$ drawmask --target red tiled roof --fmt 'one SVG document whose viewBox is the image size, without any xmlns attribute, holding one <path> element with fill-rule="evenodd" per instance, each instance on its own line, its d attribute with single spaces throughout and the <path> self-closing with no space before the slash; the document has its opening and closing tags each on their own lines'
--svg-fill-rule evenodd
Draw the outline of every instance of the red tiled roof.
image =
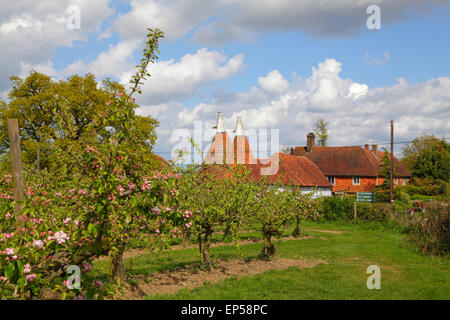
<svg viewBox="0 0 450 320">
<path fill-rule="evenodd" d="M 291 155 L 280 153 L 276 153 L 268 159 L 255 159 L 251 151 L 247 138 L 244 136 L 236 136 L 232 146 L 230 140 L 226 133 L 217 133 L 214 138 L 204 163 L 214 165 L 206 168 L 207 172 L 215 175 L 219 178 L 225 178 L 227 175 L 226 170 L 227 166 L 233 166 L 242 165 L 250 171 L 250 176 L 257 181 L 266 176 L 269 183 L 273 183 L 279 179 L 281 183 L 287 185 L 310 186 L 331 187 L 329 181 L 315 164 L 305 157 L 298 157 Z"/>
<path fill-rule="evenodd" d="M 293 185 L 309 187 L 317 186 L 324 187 L 332 187 L 328 180 L 315 164 L 305 157 L 299 157 L 282 153 L 276 153 L 266 160 L 258 159 L 258 164 L 247 164 L 243 165 L 250 171 L 250 176 L 257 181 L 266 177 L 267 181 L 274 184 L 278 179 L 283 185 Z"/>
<path fill-rule="evenodd" d="M 361 147 L 331 147 L 313 146 L 311 153 L 307 154 L 304 147 L 296 147 L 294 150 L 294 155 L 301 155 L 305 156 L 315 163 L 325 175 L 330 176 L 377 176 L 378 170 L 376 166 L 374 166 L 374 161 L 364 151 Z"/>
<path fill-rule="evenodd" d="M 412 175 L 411 174 L 407 168 L 394 156 L 393 158 L 394 160 L 394 169 L 393 171 L 397 177 L 409 177 Z M 382 151 L 376 151 L 376 157 L 378 161 L 378 165 L 380 170 L 381 170 L 383 162 L 384 152 Z M 373 151 L 366 150 L 366 151 L 371 152 Z"/>
<path fill-rule="evenodd" d="M 155 155 L 156 160 L 160 162 L 160 164 L 164 167 L 169 166 L 169 164 L 165 159 L 158 155 Z"/>
<path fill-rule="evenodd" d="M 326 176 L 358 176 L 375 177 L 380 175 L 381 165 L 381 160 L 384 154 L 382 151 L 377 151 L 376 157 L 371 150 L 365 149 L 358 146 L 346 147 L 331 147 L 313 146 L 312 151 L 308 154 L 305 147 L 302 146 L 294 147 L 293 154 L 299 156 L 305 156 L 315 163 Z M 398 159 L 394 157 L 394 163 L 396 167 L 395 171 L 397 175 L 402 176 L 409 177 L 410 175 L 409 171 L 404 167 Z"/>
</svg>

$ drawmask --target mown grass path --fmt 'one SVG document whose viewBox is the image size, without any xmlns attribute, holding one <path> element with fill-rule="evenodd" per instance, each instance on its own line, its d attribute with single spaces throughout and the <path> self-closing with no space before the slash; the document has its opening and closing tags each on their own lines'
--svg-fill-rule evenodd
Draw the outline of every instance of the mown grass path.
<svg viewBox="0 0 450 320">
<path fill-rule="evenodd" d="M 207 283 L 195 289 L 183 289 L 173 294 L 146 296 L 150 299 L 450 299 L 450 256 L 438 258 L 422 255 L 413 248 L 406 239 L 406 235 L 398 232 L 380 229 L 376 230 L 366 225 L 341 225 L 330 223 L 325 224 L 309 222 L 304 224 L 306 234 L 313 237 L 297 240 L 276 241 L 277 254 L 279 258 L 291 259 L 324 260 L 329 264 L 320 264 L 310 268 L 291 267 L 283 270 L 270 270 L 254 276 L 233 277 L 214 283 Z M 199 255 L 196 249 L 181 250 L 164 252 L 158 255 L 146 254 L 126 259 L 127 274 L 131 277 L 138 275 L 149 275 L 146 281 L 151 281 L 151 273 L 172 270 L 187 266 L 194 269 L 199 267 Z M 219 246 L 211 249 L 212 258 L 220 260 L 241 259 L 255 259 L 261 248 L 260 243 L 242 245 L 239 249 L 233 246 Z M 366 281 L 369 276 L 366 272 L 368 265 L 378 265 L 381 269 L 381 290 L 367 290 Z M 103 279 L 106 275 L 107 261 L 97 261 L 95 265 L 94 277 Z M 324 230 L 343 231 L 345 232 L 323 232 Z"/>
</svg>

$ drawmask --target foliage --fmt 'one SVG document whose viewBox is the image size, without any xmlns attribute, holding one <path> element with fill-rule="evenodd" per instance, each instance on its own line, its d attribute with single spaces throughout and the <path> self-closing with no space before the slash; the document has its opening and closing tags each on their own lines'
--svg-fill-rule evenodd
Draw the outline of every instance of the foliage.
<svg viewBox="0 0 450 320">
<path fill-rule="evenodd" d="M 353 203 L 357 200 L 353 197 L 344 196 L 343 198 L 336 197 L 328 197 L 324 198 L 318 211 L 321 213 L 321 219 L 333 221 L 349 221 L 354 219 L 353 210 Z"/>
<path fill-rule="evenodd" d="M 425 153 L 430 151 L 441 142 L 433 135 L 422 134 L 424 135 L 416 137 L 411 143 L 404 145 L 402 150 L 403 156 L 401 161 L 406 167 L 406 168 L 412 172 L 420 154 Z"/>
<path fill-rule="evenodd" d="M 329 122 L 326 122 L 325 119 L 321 118 L 315 122 L 314 127 L 314 132 L 318 138 L 317 144 L 321 146 L 325 146 L 327 145 L 328 135 L 327 124 L 328 126 Z"/>
<path fill-rule="evenodd" d="M 192 226 L 189 232 L 197 236 L 203 265 L 208 268 L 211 262 L 209 250 L 212 236 L 216 226 L 226 224 L 227 227 L 233 229 L 237 233 L 238 228 L 246 218 L 245 213 L 249 210 L 252 196 L 250 191 L 252 184 L 249 179 L 247 172 L 240 167 L 222 166 L 213 165 L 211 166 L 205 165 L 203 166 L 190 166 L 180 173 L 180 190 L 179 199 L 182 209 L 192 217 Z"/>
<path fill-rule="evenodd" d="M 390 176 L 391 172 L 390 161 L 390 153 L 386 150 L 388 149 L 384 149 L 384 153 L 381 164 L 380 174 L 384 179 L 382 186 L 378 186 L 378 189 L 387 190 L 391 189 L 390 188 Z M 394 160 L 393 167 L 393 179 L 395 179 L 396 175 L 397 167 L 395 162 Z M 390 201 L 390 197 L 389 200 L 387 201 Z"/>
<path fill-rule="evenodd" d="M 125 92 L 124 87 L 106 78 L 100 85 L 96 80 L 94 75 L 87 73 L 84 77 L 77 75 L 73 75 L 66 80 L 56 81 L 51 80 L 49 76 L 32 71 L 27 78 L 11 77 L 13 87 L 9 94 L 10 104 L 0 107 L 0 120 L 3 124 L 0 128 L 0 153 L 5 159 L 9 146 L 6 122 L 8 118 L 18 118 L 20 131 L 24 166 L 33 169 L 37 167 L 37 150 L 39 149 L 40 156 L 39 167 L 51 170 L 59 164 L 54 164 L 53 149 L 57 143 L 65 144 L 87 139 L 91 135 L 94 124 L 97 121 L 97 126 L 104 126 L 104 124 L 96 120 L 97 116 L 107 114 L 116 94 Z M 144 141 L 148 141 L 149 153 L 156 139 L 155 129 L 159 122 L 149 117 L 135 116 L 133 120 L 137 129 L 137 136 Z M 57 123 L 62 115 L 65 123 Z"/>
<path fill-rule="evenodd" d="M 432 179 L 433 180 L 437 180 L 439 179 L 448 182 L 450 181 L 450 145 L 445 140 L 441 140 L 435 144 L 429 149 L 423 150 L 418 156 L 413 168 L 412 175 L 415 177 Z"/>
<path fill-rule="evenodd" d="M 421 249 L 423 254 L 427 252 L 433 255 L 444 255 L 450 252 L 450 215 L 449 204 L 446 202 L 435 202 L 429 204 L 426 208 L 425 213 L 422 213 L 422 217 L 416 221 L 411 236 L 412 241 Z"/>
<path fill-rule="evenodd" d="M 295 227 L 292 235 L 296 237 L 301 234 L 301 220 L 310 219 L 316 220 L 320 216 L 318 211 L 319 201 L 317 200 L 313 200 L 312 198 L 315 192 L 309 193 L 304 193 L 300 187 L 294 186 L 288 190 L 290 197 L 288 200 L 292 211 L 295 215 Z"/>
<path fill-rule="evenodd" d="M 249 221 L 252 222 L 255 227 L 260 230 L 264 240 L 264 246 L 261 252 L 261 258 L 267 258 L 275 254 L 275 248 L 271 241 L 273 236 L 280 235 L 287 226 L 291 225 L 295 218 L 296 214 L 292 209 L 291 198 L 292 196 L 289 190 L 284 190 L 279 183 L 269 184 L 263 179 L 254 184 L 252 199 L 254 201 Z"/>
<path fill-rule="evenodd" d="M 68 291 L 62 282 L 68 265 L 77 265 L 86 270 L 90 269 L 89 264 L 96 257 L 111 254 L 111 276 L 119 281 L 123 249 L 131 236 L 135 236 L 148 242 L 150 248 L 166 247 L 166 238 L 180 231 L 180 226 L 185 225 L 186 219 L 178 209 L 177 198 L 177 174 L 168 172 L 150 172 L 143 164 L 149 147 L 140 134 L 136 122 L 134 98 L 120 91 L 107 104 L 105 111 L 92 115 L 91 121 L 83 125 L 84 134 L 78 135 L 80 125 L 72 115 L 70 101 L 62 96 L 55 101 L 58 105 L 52 119 L 55 127 L 49 129 L 57 138 L 52 148 L 53 170 L 33 175 L 26 175 L 26 198 L 19 216 L 14 216 L 12 196 L 11 177 L 5 175 L 1 181 L 0 212 L 1 229 L 0 234 L 0 274 L 2 285 L 0 296 L 10 298 L 31 298 L 35 295 L 43 296 L 45 289 L 58 290 L 73 298 L 74 294 L 91 297 L 96 293 L 88 283 L 83 283 L 80 290 Z M 154 34 L 161 36 L 159 31 L 150 30 L 149 39 L 154 42 Z M 98 288 L 96 298 L 102 298 L 100 284 L 94 284 Z"/>
</svg>

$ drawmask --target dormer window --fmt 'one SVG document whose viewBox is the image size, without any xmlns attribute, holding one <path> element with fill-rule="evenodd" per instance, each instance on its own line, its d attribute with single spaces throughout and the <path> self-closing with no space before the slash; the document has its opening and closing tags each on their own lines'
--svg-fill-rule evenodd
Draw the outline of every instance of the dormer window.
<svg viewBox="0 0 450 320">
<path fill-rule="evenodd" d="M 335 176 L 327 176 L 327 178 L 331 185 L 335 185 Z"/>
<path fill-rule="evenodd" d="M 353 185 L 360 185 L 360 177 L 358 176 L 353 176 L 352 179 Z"/>
</svg>

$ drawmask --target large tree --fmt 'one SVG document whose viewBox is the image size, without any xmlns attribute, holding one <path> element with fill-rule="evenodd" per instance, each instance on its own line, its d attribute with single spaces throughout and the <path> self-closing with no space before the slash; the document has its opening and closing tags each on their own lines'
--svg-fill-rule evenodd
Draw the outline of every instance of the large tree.
<svg viewBox="0 0 450 320">
<path fill-rule="evenodd" d="M 406 166 L 408 170 L 413 171 L 415 165 L 419 157 L 423 152 L 427 152 L 432 150 L 436 146 L 440 143 L 439 139 L 433 135 L 422 134 L 424 135 L 416 137 L 411 143 L 405 144 L 402 151 L 403 155 L 401 162 Z"/>
<path fill-rule="evenodd" d="M 419 154 L 415 162 L 412 173 L 414 177 L 431 179 L 432 180 L 443 180 L 449 183 L 450 177 L 450 146 L 445 140 L 441 140 L 429 149 L 425 149 Z"/>
<path fill-rule="evenodd" d="M 315 132 L 317 139 L 318 137 L 317 144 L 317 145 L 324 146 L 328 145 L 327 144 L 328 136 L 328 131 L 327 127 L 329 123 L 322 118 L 320 118 L 315 122 L 314 127 L 314 134 Z"/>
<path fill-rule="evenodd" d="M 5 157 L 9 148 L 6 123 L 8 118 L 18 118 L 22 144 L 24 166 L 36 168 L 38 149 L 40 156 L 40 168 L 48 168 L 55 159 L 52 148 L 55 144 L 68 145 L 74 141 L 87 138 L 93 142 L 100 139 L 104 139 L 112 133 L 101 127 L 94 136 L 91 131 L 95 115 L 106 115 L 114 97 L 124 93 L 125 89 L 122 85 L 107 78 L 99 84 L 93 75 L 88 73 L 83 76 L 74 75 L 65 80 L 54 81 L 47 75 L 33 71 L 24 79 L 17 77 L 11 77 L 13 87 L 9 94 L 10 104 L 0 103 L 0 120 L 2 124 L 0 131 L 0 154 Z M 151 148 L 156 140 L 155 128 L 159 125 L 158 121 L 150 117 L 136 116 L 134 119 L 137 130 L 138 137 L 147 144 L 148 159 L 152 159 Z M 63 125 L 56 123 L 56 115 L 64 115 L 64 121 Z"/>
</svg>

